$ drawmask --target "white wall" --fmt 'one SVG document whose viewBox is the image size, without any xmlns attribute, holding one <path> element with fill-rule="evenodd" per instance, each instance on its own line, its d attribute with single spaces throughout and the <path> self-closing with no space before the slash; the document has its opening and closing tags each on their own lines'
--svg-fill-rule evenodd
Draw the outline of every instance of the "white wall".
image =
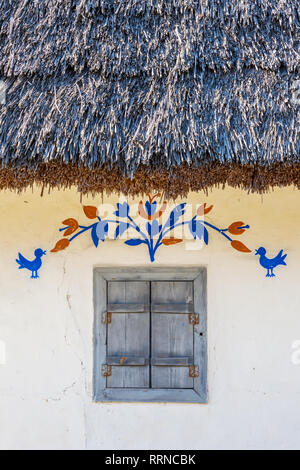
<svg viewBox="0 0 300 470">
<path fill-rule="evenodd" d="M 51 249 L 57 240 L 60 222 L 69 216 L 84 221 L 79 197 L 74 191 L 54 192 L 41 198 L 37 189 L 24 194 L 0 193 L 1 228 L 0 239 L 0 341 L 6 345 L 6 358 L 0 362 L 0 449 L 103 449 L 250 448 L 300 448 L 300 366 L 292 363 L 293 342 L 300 339 L 300 291 L 299 287 L 300 247 L 300 192 L 292 189 L 283 189 L 264 196 L 246 194 L 238 190 L 213 190 L 208 196 L 191 194 L 188 202 L 208 201 L 216 206 L 207 219 L 224 227 L 236 220 L 242 220 L 252 226 L 242 239 L 253 249 L 265 245 L 273 255 L 282 247 L 288 252 L 287 267 L 278 269 L 276 278 L 267 280 L 256 256 L 237 253 L 217 234 L 212 234 L 210 246 L 200 251 L 187 251 L 184 244 L 173 247 L 162 247 L 158 253 L 157 266 L 204 265 L 208 267 L 208 371 L 209 405 L 157 404 L 93 404 L 92 399 L 93 322 L 92 281 L 94 266 L 139 266 L 150 265 L 144 247 L 128 247 L 119 242 L 107 241 L 97 249 L 93 247 L 89 235 L 81 237 L 64 252 L 46 255 L 39 280 L 31 280 L 27 271 L 18 271 L 15 260 L 18 250 L 29 257 L 35 247 Z M 93 200 L 84 197 L 83 203 L 99 205 L 100 197 Z M 105 203 L 115 200 L 104 198 Z"/>
</svg>

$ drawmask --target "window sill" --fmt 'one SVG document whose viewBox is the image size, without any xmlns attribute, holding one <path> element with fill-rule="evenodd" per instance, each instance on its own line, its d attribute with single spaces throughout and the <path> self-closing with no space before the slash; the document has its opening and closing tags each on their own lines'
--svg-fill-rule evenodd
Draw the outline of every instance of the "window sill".
<svg viewBox="0 0 300 470">
<path fill-rule="evenodd" d="M 200 396 L 195 390 L 189 389 L 134 389 L 106 388 L 95 395 L 94 402 L 145 402 L 168 403 L 190 403 L 207 404 L 207 396 Z"/>
</svg>

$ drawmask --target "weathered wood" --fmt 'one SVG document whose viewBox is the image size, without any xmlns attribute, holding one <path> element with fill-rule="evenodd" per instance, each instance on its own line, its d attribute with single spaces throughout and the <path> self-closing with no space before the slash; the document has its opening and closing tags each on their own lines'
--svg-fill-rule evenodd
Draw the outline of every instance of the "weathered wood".
<svg viewBox="0 0 300 470">
<path fill-rule="evenodd" d="M 128 357 L 149 357 L 150 341 L 150 313 L 130 313 L 130 308 L 127 313 L 114 313 L 112 316 L 112 322 L 108 325 L 107 352 L 107 357 L 115 356 Z M 140 304 L 144 305 L 150 303 L 150 287 L 149 282 L 122 281 L 120 282 L 108 282 L 108 304 L 120 304 L 124 305 Z M 107 387 L 125 387 L 123 388 L 149 387 L 149 365 L 134 366 L 128 365 L 120 367 L 113 366 L 111 376 L 107 378 Z"/>
<path fill-rule="evenodd" d="M 151 301 L 152 305 L 163 304 L 188 304 L 193 305 L 193 282 L 189 281 L 176 281 L 158 281 L 151 282 Z M 175 269 L 174 274 L 175 276 Z"/>
<path fill-rule="evenodd" d="M 149 388 L 149 367 L 145 366 L 111 366 L 112 368 L 111 376 L 107 377 L 107 388 L 116 388 L 118 387 L 126 389 L 135 388 Z"/>
<path fill-rule="evenodd" d="M 135 303 L 108 303 L 107 310 L 112 313 L 149 313 L 150 309 L 150 308 L 149 304 Z"/>
<path fill-rule="evenodd" d="M 154 312 L 151 317 L 152 333 L 152 357 L 193 357 L 193 327 L 189 322 L 188 315 L 184 314 L 158 313 Z M 171 310 L 173 305 L 190 305 L 193 310 L 193 283 L 188 281 L 173 282 L 167 281 L 151 283 L 151 299 L 152 305 L 168 304 Z M 189 377 L 188 368 L 169 366 L 159 367 L 151 366 L 152 388 L 193 388 L 193 378 Z"/>
<path fill-rule="evenodd" d="M 120 366 L 120 367 L 128 365 L 133 366 L 138 366 L 149 365 L 149 358 L 147 357 L 124 356 L 123 356 L 108 356 L 106 361 L 107 365 L 109 365 Z"/>
<path fill-rule="evenodd" d="M 96 400 L 99 395 L 106 386 L 106 378 L 101 375 L 101 366 L 104 361 L 105 363 L 106 355 L 106 344 L 107 336 L 106 325 L 102 323 L 102 315 L 106 308 L 107 288 L 107 284 L 99 271 L 94 271 L 94 284 L 93 288 L 94 292 L 94 362 L 93 380 L 94 384 L 94 399 Z"/>
<path fill-rule="evenodd" d="M 152 357 L 150 361 L 152 366 L 186 366 L 193 365 L 193 357 L 191 356 L 189 357 Z"/>
<path fill-rule="evenodd" d="M 153 388 L 163 388 L 186 389 L 193 389 L 193 381 L 194 379 L 189 376 L 189 367 L 169 366 L 162 367 L 160 366 L 152 366 L 152 382 Z"/>
<path fill-rule="evenodd" d="M 193 403 L 197 404 L 206 403 L 197 392 L 192 389 L 142 389 L 125 389 L 116 388 L 112 389 L 105 389 L 97 397 L 96 401 L 101 402 L 144 402 L 167 403 Z"/>
<path fill-rule="evenodd" d="M 194 326 L 194 349 L 195 365 L 198 365 L 199 369 L 199 377 L 194 379 L 194 388 L 201 398 L 202 403 L 207 401 L 207 271 L 203 268 L 194 282 L 194 286 L 195 312 L 199 314 L 199 324 Z"/>
<path fill-rule="evenodd" d="M 194 309 L 193 304 L 167 303 L 163 304 L 153 304 L 151 305 L 151 309 L 152 313 L 173 313 L 171 314 L 184 313 L 189 314 L 193 313 Z"/>
<path fill-rule="evenodd" d="M 180 267 L 178 268 L 96 268 L 94 276 L 94 307 L 95 311 L 94 332 L 95 343 L 94 356 L 94 401 L 129 402 L 156 402 L 207 403 L 206 361 L 206 268 L 194 268 Z M 135 388 L 108 388 L 105 377 L 101 377 L 101 365 L 106 361 L 106 331 L 109 327 L 101 322 L 101 314 L 107 310 L 107 293 L 106 289 L 107 281 L 120 281 L 122 280 L 145 281 L 195 281 L 195 306 L 194 311 L 199 314 L 199 325 L 194 325 L 194 333 L 195 351 L 194 361 L 200 372 L 199 378 L 194 378 L 194 389 L 163 388 L 151 389 L 140 385 Z M 141 366 L 112 366 L 112 372 L 116 369 L 137 369 Z M 168 384 L 178 380 L 172 372 L 173 378 L 167 377 Z M 173 368 L 188 371 L 190 367 L 178 366 Z M 168 369 L 168 366 L 151 366 L 157 369 Z M 182 301 L 176 303 L 187 303 L 186 298 Z M 134 378 L 129 378 L 128 382 L 132 383 Z M 113 301 L 110 303 L 119 303 L 121 300 Z M 145 355 L 133 355 L 138 358 Z M 130 303 L 141 303 L 135 300 Z M 166 303 L 162 300 L 155 303 Z M 184 354 L 180 357 L 189 357 Z M 204 312 L 204 317 L 199 313 Z M 128 298 L 125 303 L 129 303 Z"/>
<path fill-rule="evenodd" d="M 108 281 L 119 281 L 123 280 L 144 281 L 175 281 L 188 280 L 193 281 L 199 274 L 199 268 L 183 267 L 181 266 L 177 268 L 169 267 L 160 268 L 154 267 L 144 268 L 138 267 L 128 268 L 124 267 L 112 268 L 107 267 L 105 268 L 96 268 L 96 271 L 100 272 L 103 278 Z"/>
</svg>

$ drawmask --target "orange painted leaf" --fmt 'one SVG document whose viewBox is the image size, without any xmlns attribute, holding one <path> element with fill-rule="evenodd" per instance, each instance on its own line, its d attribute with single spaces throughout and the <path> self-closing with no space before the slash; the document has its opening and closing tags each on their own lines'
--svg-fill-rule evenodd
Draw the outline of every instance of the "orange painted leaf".
<svg viewBox="0 0 300 470">
<path fill-rule="evenodd" d="M 97 207 L 91 206 L 83 206 L 83 209 L 85 214 L 89 219 L 93 219 L 97 218 L 97 215 L 98 211 Z"/>
<path fill-rule="evenodd" d="M 155 220 L 161 217 L 164 212 L 166 211 L 167 207 L 167 201 L 164 201 L 164 202 L 161 208 L 157 211 L 151 216 L 150 220 Z"/>
<path fill-rule="evenodd" d="M 68 239 L 66 238 L 65 238 L 58 241 L 55 246 L 55 247 L 50 251 L 54 253 L 55 252 L 61 251 L 68 247 L 70 243 Z"/>
<path fill-rule="evenodd" d="M 149 216 L 146 212 L 144 208 L 143 201 L 141 201 L 139 202 L 138 211 L 139 215 L 143 218 L 147 220 L 151 220 L 151 216 Z"/>
<path fill-rule="evenodd" d="M 233 235 L 240 235 L 244 233 L 245 231 L 245 229 L 240 229 L 239 227 L 245 226 L 244 222 L 239 221 L 231 224 L 228 228 L 229 233 Z"/>
<path fill-rule="evenodd" d="M 62 222 L 64 226 L 65 225 L 69 227 L 65 232 L 64 235 L 67 236 L 68 236 L 74 233 L 79 227 L 79 225 L 76 219 L 70 218 Z"/>
<path fill-rule="evenodd" d="M 212 210 L 214 206 L 212 205 L 207 208 L 206 207 L 206 203 L 203 205 L 205 206 L 204 213 L 205 215 L 212 211 Z"/>
<path fill-rule="evenodd" d="M 177 244 L 182 242 L 184 240 L 172 237 L 170 238 L 166 238 L 162 240 L 162 243 L 167 246 Z"/>
<path fill-rule="evenodd" d="M 143 201 L 140 201 L 138 208 L 138 212 L 140 216 L 146 220 L 150 221 L 155 220 L 161 217 L 164 212 L 166 211 L 167 207 L 167 201 L 164 201 L 163 204 L 160 209 L 155 212 L 155 213 L 151 215 L 147 214 L 144 208 L 144 206 Z"/>
<path fill-rule="evenodd" d="M 231 243 L 232 247 L 238 251 L 246 253 L 251 253 L 252 251 L 246 246 L 241 242 L 237 240 L 233 240 Z"/>
<path fill-rule="evenodd" d="M 212 210 L 214 206 L 212 205 L 208 207 L 206 207 L 207 205 L 207 203 L 205 203 L 197 209 L 197 214 L 200 216 L 207 215 Z"/>
</svg>

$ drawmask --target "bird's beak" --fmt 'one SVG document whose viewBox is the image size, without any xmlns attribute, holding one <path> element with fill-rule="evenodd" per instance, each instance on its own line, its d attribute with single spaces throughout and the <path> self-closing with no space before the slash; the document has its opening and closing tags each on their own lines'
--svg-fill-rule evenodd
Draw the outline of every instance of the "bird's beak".
<svg viewBox="0 0 300 470">
<path fill-rule="evenodd" d="M 46 251 L 43 251 L 43 254 L 46 255 Z"/>
<path fill-rule="evenodd" d="M 258 250 L 255 250 L 255 255 L 258 255 Z"/>
</svg>

